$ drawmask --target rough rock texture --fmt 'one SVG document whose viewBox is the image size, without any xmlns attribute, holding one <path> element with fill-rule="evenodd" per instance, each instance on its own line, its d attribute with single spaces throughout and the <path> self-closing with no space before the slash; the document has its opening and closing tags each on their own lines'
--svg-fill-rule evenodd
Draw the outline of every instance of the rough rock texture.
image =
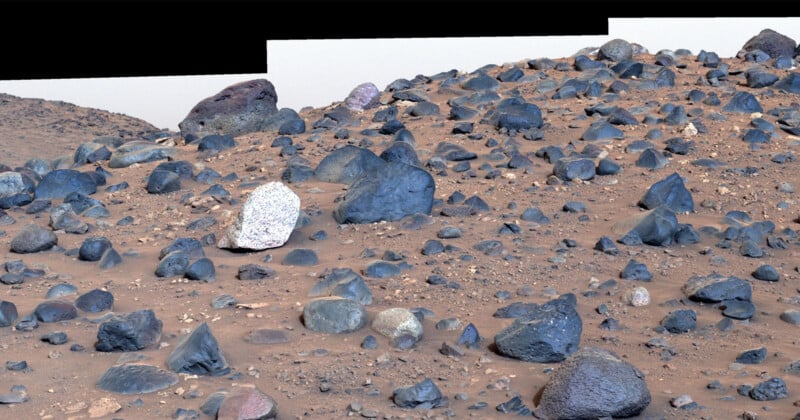
<svg viewBox="0 0 800 420">
<path fill-rule="evenodd" d="M 300 213 L 300 199 L 289 187 L 279 182 L 270 182 L 256 188 L 248 197 L 239 212 L 238 216 L 216 245 L 220 248 L 238 248 L 260 250 L 282 246 L 289 238 L 294 228 Z"/>
<path fill-rule="evenodd" d="M 796 42 L 792 39 L 771 29 L 764 29 L 756 35 L 749 39 L 743 46 L 738 55 L 742 56 L 747 52 L 758 50 L 765 51 L 771 58 L 786 57 L 791 57 L 795 55 Z"/>
<path fill-rule="evenodd" d="M 262 131 L 267 123 L 268 117 L 278 112 L 276 105 L 277 97 L 274 86 L 267 79 L 256 79 L 235 84 L 225 88 L 217 94 L 203 100 L 193 107 L 184 120 L 179 123 L 179 128 L 183 137 L 191 134 L 199 138 L 212 134 L 230 135 L 234 137 L 253 132 Z"/>
<path fill-rule="evenodd" d="M 380 90 L 372 83 L 368 82 L 356 86 L 350 93 L 344 101 L 344 105 L 349 109 L 355 111 L 361 111 L 373 108 L 379 105 L 380 97 Z"/>
<path fill-rule="evenodd" d="M 651 396 L 643 373 L 638 369 L 611 351 L 596 347 L 584 347 L 565 360 L 561 364 L 550 377 L 541 392 L 539 403 L 533 412 L 537 418 L 549 420 L 594 419 L 603 417 L 626 418 L 638 415 L 650 404 Z"/>
<path fill-rule="evenodd" d="M 58 243 L 58 239 L 54 232 L 35 224 L 28 224 L 11 240 L 11 251 L 17 253 L 23 254 L 32 253 L 48 250 Z"/>
<path fill-rule="evenodd" d="M 236 386 L 231 389 L 222 400 L 220 404 L 215 419 L 222 419 L 255 420 L 263 420 L 275 418 L 278 414 L 277 409 L 277 402 L 271 397 L 265 394 L 254 386 Z"/>
<path fill-rule="evenodd" d="M 158 343 L 161 337 L 163 322 L 156 318 L 152 310 L 146 309 L 124 314 L 119 314 L 100 325 L 97 334 L 97 341 L 94 347 L 99 351 L 105 352 L 128 351 L 138 351 Z"/>
<path fill-rule="evenodd" d="M 324 297 L 311 300 L 304 307 L 303 314 L 303 318 L 306 328 L 314 331 L 333 334 L 346 333 L 356 331 L 364 327 L 368 322 L 366 310 L 362 304 L 353 300 L 337 297 Z"/>
<path fill-rule="evenodd" d="M 208 324 L 203 322 L 189 334 L 183 337 L 167 358 L 166 364 L 173 372 L 200 375 L 220 376 L 229 373 L 231 369 L 220 349 L 217 340 L 212 334 Z"/>
</svg>

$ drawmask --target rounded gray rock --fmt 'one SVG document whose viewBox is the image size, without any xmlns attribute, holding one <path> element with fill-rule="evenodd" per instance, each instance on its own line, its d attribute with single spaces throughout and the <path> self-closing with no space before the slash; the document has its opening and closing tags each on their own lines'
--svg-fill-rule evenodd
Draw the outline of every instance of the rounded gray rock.
<svg viewBox="0 0 800 420">
<path fill-rule="evenodd" d="M 632 59 L 633 55 L 633 48 L 630 43 L 622 39 L 614 39 L 607 42 L 600 47 L 598 51 L 598 58 L 618 62 Z"/>
<path fill-rule="evenodd" d="M 34 253 L 47 250 L 51 248 L 58 243 L 58 239 L 54 232 L 48 229 L 43 228 L 35 224 L 28 224 L 11 240 L 11 251 L 17 253 L 23 254 L 28 253 Z"/>
<path fill-rule="evenodd" d="M 318 332 L 336 334 L 354 332 L 366 326 L 368 319 L 367 311 L 362 304 L 353 300 L 337 297 L 322 297 L 311 300 L 304 306 L 303 319 L 306 328 Z"/>
</svg>

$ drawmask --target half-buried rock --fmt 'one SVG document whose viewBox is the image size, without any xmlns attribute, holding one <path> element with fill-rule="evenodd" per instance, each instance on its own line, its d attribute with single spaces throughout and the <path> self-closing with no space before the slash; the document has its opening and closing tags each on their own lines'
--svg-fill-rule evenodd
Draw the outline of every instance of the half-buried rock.
<svg viewBox="0 0 800 420">
<path fill-rule="evenodd" d="M 631 364 L 621 359 L 613 352 L 598 347 L 584 347 L 565 360 L 549 378 L 542 391 L 538 405 L 533 414 L 540 419 L 553 420 L 611 418 L 626 418 L 638 415 L 649 405 L 651 398 L 643 373 Z"/>
<path fill-rule="evenodd" d="M 158 343 L 161 337 L 163 322 L 156 318 L 152 310 L 146 309 L 124 314 L 115 315 L 109 320 L 101 324 L 98 330 L 95 346 L 97 351 L 108 352 L 115 352 L 138 351 Z"/>
<path fill-rule="evenodd" d="M 525 361 L 543 363 L 561 362 L 578 349 L 582 328 L 582 321 L 572 302 L 565 299 L 554 299 L 536 308 L 521 317 L 515 319 L 514 323 L 501 331 L 493 338 L 498 351 L 502 355 Z"/>
<path fill-rule="evenodd" d="M 96 385 L 98 389 L 125 395 L 150 393 L 162 390 L 178 383 L 179 379 L 178 375 L 172 372 L 153 366 L 135 363 L 121 363 L 111 367 L 105 372 L 98 381 Z"/>
<path fill-rule="evenodd" d="M 73 319 L 77 318 L 78 314 L 76 307 L 70 302 L 59 300 L 49 300 L 39 304 L 34 311 L 35 318 L 44 323 L 50 323 Z"/>
<path fill-rule="evenodd" d="M 263 250 L 282 246 L 289 238 L 294 228 L 300 213 L 300 199 L 290 188 L 280 182 L 271 182 L 258 187 L 252 192 L 243 205 L 235 221 L 218 242 L 218 248 Z"/>
<path fill-rule="evenodd" d="M 204 322 L 188 335 L 181 340 L 167 359 L 167 364 L 170 369 L 178 373 L 183 373 L 201 375 L 220 376 L 229 373 L 231 369 L 220 349 L 217 340 L 212 334 L 209 325 Z"/>
<path fill-rule="evenodd" d="M 333 215 L 336 221 L 341 224 L 348 223 L 371 223 L 383 220 L 388 221 L 395 221 L 416 213 L 430 214 L 432 208 L 435 185 L 433 177 L 425 170 L 399 162 L 387 162 L 380 170 L 367 172 L 358 177 L 349 187 L 344 199 L 334 210 Z"/>
<path fill-rule="evenodd" d="M 241 385 L 232 388 L 225 396 L 220 405 L 216 417 L 218 419 L 224 419 L 261 420 L 272 419 L 277 416 L 277 402 L 271 397 L 265 394 L 254 386 L 242 386 Z"/>
<path fill-rule="evenodd" d="M 367 323 L 368 319 L 366 310 L 362 304 L 353 300 L 343 298 L 335 296 L 333 297 L 324 297 L 311 300 L 304 306 L 303 319 L 306 328 L 318 332 L 334 334 L 354 332 L 364 327 Z"/>
<path fill-rule="evenodd" d="M 47 250 L 51 248 L 58 243 L 58 239 L 54 232 L 48 229 L 43 228 L 35 224 L 28 224 L 11 240 L 11 252 L 23 254 L 30 253 L 34 253 Z"/>
</svg>

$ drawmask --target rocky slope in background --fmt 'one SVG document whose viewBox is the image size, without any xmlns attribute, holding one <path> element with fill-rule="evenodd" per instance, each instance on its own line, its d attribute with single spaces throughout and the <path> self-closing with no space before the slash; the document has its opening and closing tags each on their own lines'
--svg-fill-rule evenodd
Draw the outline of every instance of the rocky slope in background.
<svg viewBox="0 0 800 420">
<path fill-rule="evenodd" d="M 395 80 L 383 89 L 364 82 L 344 100 L 321 109 L 277 110 L 275 87 L 263 79 L 232 86 L 197 105 L 180 125 L 181 133 L 151 133 L 135 138 L 90 135 L 53 159 L 7 160 L 0 170 L 0 288 L 0 346 L 6 367 L 0 409 L 20 418 L 443 418 L 533 416 L 541 419 L 614 418 L 799 418 L 800 362 L 796 337 L 800 314 L 796 185 L 800 185 L 795 151 L 800 145 L 800 77 L 795 68 L 796 42 L 768 30 L 746 41 L 739 57 L 723 58 L 710 51 L 648 51 L 620 39 L 566 58 L 544 58 Z"/>
<path fill-rule="evenodd" d="M 158 133 L 159 129 L 144 121 L 127 115 L 78 106 L 62 101 L 49 101 L 40 99 L 22 98 L 6 94 L 0 93 L 0 143 L 8 153 L 3 158 L 3 162 L 15 162 L 22 163 L 33 157 L 54 159 L 62 154 L 73 152 L 77 144 L 83 143 L 99 136 L 113 136 L 129 139 L 139 138 L 150 133 Z"/>
</svg>

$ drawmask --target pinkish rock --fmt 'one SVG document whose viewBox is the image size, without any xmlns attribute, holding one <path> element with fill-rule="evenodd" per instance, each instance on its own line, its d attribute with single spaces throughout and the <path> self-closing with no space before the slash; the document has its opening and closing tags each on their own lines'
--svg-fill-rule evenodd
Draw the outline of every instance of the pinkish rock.
<svg viewBox="0 0 800 420">
<path fill-rule="evenodd" d="M 217 415 L 217 420 L 259 420 L 275 418 L 277 414 L 277 405 L 276 401 L 253 386 L 238 386 L 231 389 L 220 405 Z"/>
</svg>

